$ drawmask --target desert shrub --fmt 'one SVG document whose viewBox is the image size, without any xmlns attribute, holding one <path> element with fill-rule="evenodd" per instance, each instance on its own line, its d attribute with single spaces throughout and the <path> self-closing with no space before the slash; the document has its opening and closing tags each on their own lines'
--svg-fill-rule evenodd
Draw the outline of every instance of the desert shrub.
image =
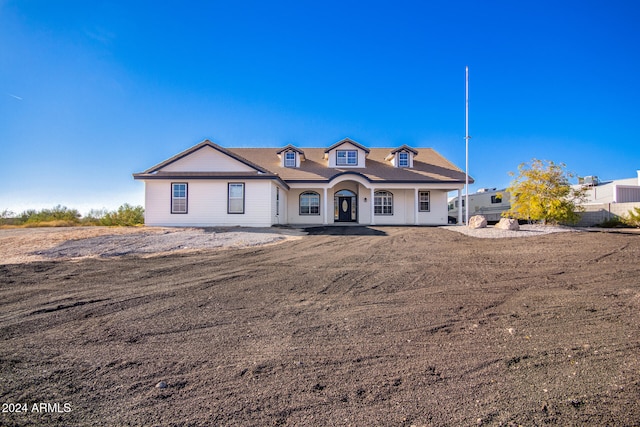
<svg viewBox="0 0 640 427">
<path fill-rule="evenodd" d="M 117 211 L 107 212 L 100 220 L 100 224 L 107 226 L 131 226 L 144 224 L 144 210 L 142 206 L 132 206 L 126 203 L 119 207 Z"/>
<path fill-rule="evenodd" d="M 43 209 L 39 211 L 33 210 L 33 209 L 25 211 L 19 217 L 20 221 L 19 222 L 26 225 L 30 225 L 42 223 L 50 223 L 57 222 L 75 225 L 79 224 L 81 216 L 77 209 L 70 209 L 65 206 L 58 205 L 51 209 Z"/>
<path fill-rule="evenodd" d="M 627 227 L 629 226 L 625 220 L 624 218 L 615 217 L 607 220 L 597 225 L 600 227 L 605 228 L 622 228 Z"/>
<path fill-rule="evenodd" d="M 6 209 L 0 212 L 0 225 L 4 225 L 13 223 L 15 219 L 15 213 L 7 209 Z"/>
<path fill-rule="evenodd" d="M 629 211 L 627 215 L 626 222 L 629 225 L 633 227 L 640 227 L 640 207 L 635 207 L 634 209 Z"/>
<path fill-rule="evenodd" d="M 60 227 L 84 225 L 89 226 L 132 226 L 144 224 L 144 210 L 142 206 L 132 206 L 125 203 L 115 211 L 109 211 L 105 209 L 93 209 L 84 217 L 75 209 L 70 209 L 64 206 L 58 205 L 51 209 L 43 209 L 39 211 L 32 209 L 24 211 L 16 218 L 4 220 L 4 216 L 8 217 L 14 214 L 7 210 L 0 212 L 0 225 L 4 224 L 4 221 L 8 221 L 13 224 L 20 225 L 27 227 Z"/>
<path fill-rule="evenodd" d="M 87 215 L 83 216 L 81 220 L 82 225 L 95 226 L 102 225 L 102 221 L 105 216 L 109 214 L 109 210 L 102 208 L 104 209 L 93 209 L 88 212 Z"/>
<path fill-rule="evenodd" d="M 59 227 L 72 227 L 80 225 L 78 221 L 66 220 L 51 220 L 49 221 L 44 221 L 32 222 L 24 224 L 24 227 L 30 228 Z"/>
</svg>

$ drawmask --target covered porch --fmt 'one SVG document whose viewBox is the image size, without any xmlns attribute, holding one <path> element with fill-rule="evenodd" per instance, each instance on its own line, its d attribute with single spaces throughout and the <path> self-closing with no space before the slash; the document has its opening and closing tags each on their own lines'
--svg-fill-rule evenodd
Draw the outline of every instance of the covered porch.
<svg viewBox="0 0 640 427">
<path fill-rule="evenodd" d="M 371 182 L 360 174 L 350 173 L 337 176 L 328 183 L 313 185 L 291 184 L 291 193 L 293 197 L 289 197 L 289 216 L 291 224 L 352 225 L 444 225 L 448 223 L 448 192 L 457 190 L 460 198 L 462 184 L 377 182 Z M 316 203 L 317 207 L 310 211 L 306 206 L 309 203 Z M 314 198 L 312 202 L 307 201 L 308 195 Z"/>
</svg>

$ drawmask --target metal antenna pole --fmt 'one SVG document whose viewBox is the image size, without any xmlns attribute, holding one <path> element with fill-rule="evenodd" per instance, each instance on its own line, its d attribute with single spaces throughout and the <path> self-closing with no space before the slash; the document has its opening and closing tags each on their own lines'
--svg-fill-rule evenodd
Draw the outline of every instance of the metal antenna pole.
<svg viewBox="0 0 640 427">
<path fill-rule="evenodd" d="M 469 68 L 470 67 L 466 66 L 466 74 L 465 95 L 466 101 L 465 110 L 465 149 L 466 153 L 465 158 L 466 162 L 465 167 L 465 192 L 466 196 L 465 207 L 465 224 L 468 225 L 469 215 L 469 172 L 468 174 L 469 166 L 469 138 L 470 140 L 469 131 L 468 113 L 469 105 Z"/>
</svg>

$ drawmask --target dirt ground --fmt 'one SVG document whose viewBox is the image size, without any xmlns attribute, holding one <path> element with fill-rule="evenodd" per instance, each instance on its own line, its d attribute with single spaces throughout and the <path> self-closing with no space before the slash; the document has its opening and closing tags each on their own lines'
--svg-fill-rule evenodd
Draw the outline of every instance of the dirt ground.
<svg viewBox="0 0 640 427">
<path fill-rule="evenodd" d="M 310 426 L 543 426 L 640 426 L 640 235 L 600 233 L 559 233 L 526 238 L 480 239 L 439 228 L 377 227 L 346 230 L 317 229 L 311 235 L 270 246 L 225 250 L 212 249 L 151 256 L 134 255 L 10 263 L 0 260 L 0 425 L 131 426 L 267 426 L 271 425 Z M 0 253 L 17 242 L 5 238 Z"/>
</svg>

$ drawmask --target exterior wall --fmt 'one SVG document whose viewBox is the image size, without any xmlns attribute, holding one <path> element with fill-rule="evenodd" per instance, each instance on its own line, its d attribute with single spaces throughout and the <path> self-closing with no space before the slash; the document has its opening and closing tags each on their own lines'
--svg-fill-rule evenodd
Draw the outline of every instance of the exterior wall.
<svg viewBox="0 0 640 427">
<path fill-rule="evenodd" d="M 186 180 L 182 181 L 148 180 L 145 184 L 145 225 L 152 226 L 244 226 L 264 227 L 272 225 L 272 189 L 273 183 L 269 181 L 244 181 L 245 187 L 245 207 L 244 214 L 227 214 L 227 208 L 228 182 L 241 182 L 243 181 L 209 180 Z M 188 186 L 188 214 L 171 214 L 171 182 L 186 182 Z"/>
<path fill-rule="evenodd" d="M 287 218 L 289 224 L 323 224 L 325 211 L 324 206 L 326 202 L 324 199 L 324 192 L 323 188 L 292 189 L 289 190 L 287 197 Z M 300 215 L 299 204 L 301 194 L 307 191 L 312 191 L 318 193 L 320 197 L 320 215 Z M 329 218 L 333 219 L 333 209 L 329 213 Z M 331 198 L 333 201 L 333 195 L 328 193 L 327 198 Z"/>
<path fill-rule="evenodd" d="M 358 222 L 362 224 L 371 224 L 371 205 L 373 201 L 370 196 L 370 189 L 361 184 L 358 184 Z"/>
<path fill-rule="evenodd" d="M 616 187 L 631 187 L 640 185 L 637 178 L 629 178 L 625 179 L 615 180 L 614 181 L 602 183 L 596 186 L 587 187 L 586 198 L 586 204 L 599 203 L 623 202 L 621 200 L 617 200 L 617 196 L 618 196 Z M 580 188 L 580 185 L 577 185 L 573 188 Z M 626 200 L 629 201 L 640 201 L 640 200 Z"/>
<path fill-rule="evenodd" d="M 418 212 L 418 224 L 425 225 L 446 225 L 448 221 L 447 197 L 448 195 L 447 191 L 439 190 L 433 190 L 425 189 L 423 191 L 430 191 L 430 212 Z"/>
<path fill-rule="evenodd" d="M 288 224 L 287 213 L 287 190 L 286 190 L 275 183 L 272 183 L 271 193 L 272 205 L 272 224 L 276 225 L 279 224 Z M 279 210 L 277 205 L 279 202 Z M 279 195 L 279 201 L 277 200 Z"/>
<path fill-rule="evenodd" d="M 345 143 L 328 152 L 329 159 L 328 160 L 328 168 L 362 168 L 366 167 L 365 160 L 366 162 L 366 153 L 361 149 L 349 143 Z M 336 150 L 356 150 L 358 154 L 358 164 L 355 166 L 347 166 L 343 165 L 337 166 L 336 163 Z"/>
<path fill-rule="evenodd" d="M 580 214 L 581 218 L 580 220 L 576 225 L 584 227 L 599 225 L 606 221 L 618 219 L 628 214 L 629 211 L 637 207 L 640 207 L 640 202 L 635 203 L 610 203 L 586 205 L 585 208 L 585 212 Z"/>
<path fill-rule="evenodd" d="M 371 190 L 361 183 L 349 180 L 341 182 L 327 189 L 327 196 L 325 201 L 323 188 L 293 188 L 287 191 L 272 180 L 257 181 L 209 180 L 146 180 L 145 185 L 145 224 L 149 226 L 246 226 L 265 227 L 277 224 L 323 224 L 325 212 L 327 212 L 327 224 L 334 224 L 334 196 L 337 191 L 348 190 L 356 193 L 358 202 L 357 211 L 357 223 L 365 225 L 371 224 L 372 203 Z M 390 191 L 393 195 L 394 210 L 392 215 L 374 215 L 375 225 L 412 225 L 416 223 L 415 218 L 417 202 L 415 198 L 416 190 L 412 188 L 390 188 L 376 187 L 376 191 Z M 447 223 L 447 190 L 427 189 L 430 193 L 430 212 L 418 212 L 418 225 L 439 225 Z M 227 214 L 228 182 L 245 182 L 245 214 Z M 171 182 L 186 182 L 188 186 L 188 214 L 171 214 Z M 299 215 L 299 195 L 306 191 L 314 191 L 320 195 L 320 215 Z M 277 187 L 279 188 L 280 208 L 278 213 L 276 206 Z"/>
<path fill-rule="evenodd" d="M 376 225 L 412 225 L 416 224 L 416 212 L 417 208 L 416 191 L 414 188 L 408 189 L 393 189 L 376 188 L 376 191 L 390 191 L 393 195 L 393 202 L 394 204 L 393 215 L 374 215 L 374 220 Z M 417 191 L 429 191 L 430 195 L 429 212 L 417 212 L 417 225 L 445 225 L 448 223 L 447 200 L 447 191 L 437 189 L 421 188 Z M 369 204 L 368 209 L 372 209 Z"/>
<path fill-rule="evenodd" d="M 234 159 L 225 154 L 220 152 L 213 148 L 206 146 L 162 168 L 162 171 L 180 172 L 184 171 L 197 172 L 255 172 L 255 169 L 250 167 L 245 164 Z"/>
<path fill-rule="evenodd" d="M 374 215 L 374 220 L 376 225 L 391 225 L 414 224 L 413 215 L 413 189 L 410 190 L 398 189 L 376 188 L 376 191 L 388 191 L 393 194 L 393 215 Z M 411 193 L 410 198 L 407 193 Z"/>
</svg>

